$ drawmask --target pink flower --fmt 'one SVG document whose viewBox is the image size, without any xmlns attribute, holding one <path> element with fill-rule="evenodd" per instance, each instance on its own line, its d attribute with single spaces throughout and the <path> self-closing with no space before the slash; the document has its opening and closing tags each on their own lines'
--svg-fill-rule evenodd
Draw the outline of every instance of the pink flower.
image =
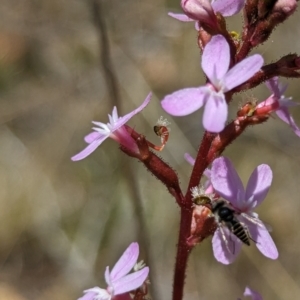
<svg viewBox="0 0 300 300">
<path fill-rule="evenodd" d="M 98 300 L 123 299 L 131 299 L 125 293 L 135 290 L 141 286 L 145 281 L 148 275 L 149 271 L 149 267 L 143 267 L 139 270 L 129 274 L 130 270 L 135 266 L 138 258 L 139 252 L 139 247 L 138 243 L 131 243 L 122 255 L 113 268 L 111 272 L 109 271 L 109 267 L 106 268 L 105 275 L 105 280 L 108 288 L 104 289 L 97 287 L 92 288 L 84 291 L 85 295 L 77 300 Z M 116 297 L 114 296 L 125 294 L 122 298 L 121 296 Z"/>
<path fill-rule="evenodd" d="M 182 116 L 189 115 L 205 105 L 203 117 L 203 125 L 205 129 L 211 132 L 219 132 L 223 130 L 227 119 L 228 109 L 225 97 L 225 93 L 245 82 L 252 77 L 255 73 L 259 71 L 263 64 L 263 59 L 261 55 L 257 54 L 251 56 L 243 60 L 229 70 L 230 56 L 230 51 L 229 46 L 225 38 L 221 35 L 215 35 L 204 49 L 202 59 L 202 68 L 209 79 L 211 83 L 204 86 L 195 88 L 186 88 L 175 92 L 169 95 L 165 96 L 161 103 L 164 110 L 170 114 L 176 116 Z"/>
<path fill-rule="evenodd" d="M 249 179 L 246 189 L 244 189 L 242 182 L 229 159 L 221 157 L 213 161 L 211 171 L 211 182 L 216 193 L 230 202 L 232 206 L 237 213 L 236 216 L 240 222 L 248 228 L 251 237 L 255 242 L 257 247 L 262 254 L 269 258 L 274 259 L 278 259 L 278 251 L 268 231 L 259 219 L 257 214 L 252 211 L 265 199 L 272 182 L 272 171 L 268 165 L 264 164 L 260 165 L 254 170 Z M 241 241 L 224 227 L 224 234 L 228 237 L 228 241 L 234 242 L 234 251 L 229 251 L 225 244 L 221 231 L 217 229 L 213 237 L 213 249 L 215 258 L 220 262 L 224 264 L 228 264 L 234 261 L 240 250 L 242 245 Z M 256 221 L 251 223 L 250 219 Z"/>
<path fill-rule="evenodd" d="M 257 292 L 252 289 L 251 289 L 248 287 L 246 287 L 243 295 L 246 296 L 250 296 L 252 300 L 263 300 L 262 296 Z"/>
<path fill-rule="evenodd" d="M 109 119 L 109 123 L 106 124 L 101 122 L 97 122 L 93 121 L 92 123 L 99 127 L 93 127 L 94 131 L 87 135 L 84 139 L 89 145 L 82 151 L 71 158 L 73 161 L 77 161 L 83 159 L 89 155 L 99 147 L 102 143 L 105 140 L 109 137 L 113 139 L 123 146 L 135 152 L 139 151 L 138 150 L 137 145 L 124 126 L 131 118 L 142 110 L 147 106 L 150 101 L 151 97 L 151 92 L 139 107 L 126 115 L 122 117 L 118 117 L 117 109 L 115 106 L 113 109 L 112 115 L 108 115 Z"/>
<path fill-rule="evenodd" d="M 283 84 L 279 82 L 278 77 L 274 77 L 266 82 L 266 84 L 269 89 L 273 94 L 269 98 L 262 102 L 257 105 L 257 110 L 261 109 L 261 111 L 264 107 L 268 107 L 270 111 L 275 111 L 278 117 L 283 121 L 289 125 L 296 135 L 300 137 L 300 128 L 296 124 L 293 118 L 289 112 L 288 108 L 294 106 L 299 105 L 299 103 L 293 102 L 291 97 L 288 98 L 283 95 L 287 88 L 287 85 L 283 85 Z"/>
<path fill-rule="evenodd" d="M 185 13 L 186 14 L 168 13 L 168 15 L 178 20 L 183 22 L 187 22 L 196 21 L 196 29 L 199 30 L 198 21 L 201 23 L 205 23 L 213 27 L 217 21 L 215 13 L 219 13 L 226 17 L 231 16 L 238 13 L 244 6 L 246 0 L 214 0 L 211 2 L 208 0 L 182 0 L 181 3 L 182 8 Z"/>
</svg>

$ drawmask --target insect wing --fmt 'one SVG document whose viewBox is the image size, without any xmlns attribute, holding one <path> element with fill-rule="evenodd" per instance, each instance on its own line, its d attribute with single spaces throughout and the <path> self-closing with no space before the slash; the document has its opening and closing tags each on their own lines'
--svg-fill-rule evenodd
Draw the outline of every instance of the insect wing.
<svg viewBox="0 0 300 300">
<path fill-rule="evenodd" d="M 216 231 L 213 237 L 212 242 L 213 252 L 216 259 L 218 261 L 224 264 L 229 264 L 233 262 L 239 253 L 242 246 L 242 242 L 232 234 L 228 228 L 224 226 L 220 226 Z"/>
<path fill-rule="evenodd" d="M 263 229 L 267 230 L 268 232 L 272 232 L 272 228 L 269 224 L 265 223 L 259 219 L 255 216 L 251 216 L 247 214 L 243 213 L 241 213 L 241 216 L 246 219 L 253 224 L 258 226 Z"/>
</svg>

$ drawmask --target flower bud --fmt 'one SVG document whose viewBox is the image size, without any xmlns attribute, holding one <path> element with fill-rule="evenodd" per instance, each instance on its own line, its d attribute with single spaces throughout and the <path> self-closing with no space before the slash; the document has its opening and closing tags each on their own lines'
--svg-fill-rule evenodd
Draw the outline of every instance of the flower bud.
<svg viewBox="0 0 300 300">
<path fill-rule="evenodd" d="M 253 34 L 250 40 L 252 47 L 254 47 L 266 41 L 269 37 L 275 27 L 279 24 L 285 21 L 288 17 L 294 13 L 297 7 L 297 0 L 252 0 L 246 3 L 245 10 L 247 19 L 247 23 L 252 24 L 253 30 Z"/>
<path fill-rule="evenodd" d="M 273 13 L 278 12 L 285 15 L 287 17 L 291 15 L 296 10 L 297 6 L 297 1 L 295 0 L 278 0 L 275 5 L 273 9 Z"/>
<path fill-rule="evenodd" d="M 183 10 L 187 16 L 201 23 L 204 23 L 212 27 L 218 26 L 217 25 L 217 19 L 213 9 L 209 0 L 181 0 L 181 5 Z"/>
</svg>

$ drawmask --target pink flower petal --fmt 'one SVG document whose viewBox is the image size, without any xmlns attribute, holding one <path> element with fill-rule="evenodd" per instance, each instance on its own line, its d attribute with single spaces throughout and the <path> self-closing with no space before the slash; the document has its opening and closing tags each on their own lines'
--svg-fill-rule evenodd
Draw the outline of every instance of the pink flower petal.
<svg viewBox="0 0 300 300">
<path fill-rule="evenodd" d="M 113 283 L 113 286 L 115 295 L 120 294 L 122 294 L 136 289 L 140 287 L 145 281 L 147 277 L 149 272 L 149 268 L 148 267 L 144 267 L 144 268 L 138 271 L 125 276 L 119 279 Z"/>
<path fill-rule="evenodd" d="M 273 176 L 271 168 L 267 165 L 266 164 L 262 164 L 255 168 L 250 177 L 246 188 L 246 195 L 245 197 L 247 202 L 248 200 L 249 209 L 251 209 L 260 204 L 265 198 L 268 192 L 271 185 Z"/>
<path fill-rule="evenodd" d="M 95 287 L 84 291 L 85 295 L 77 300 L 91 300 L 98 299 L 105 300 L 109 300 L 111 299 L 111 295 L 104 289 L 102 289 L 98 287 Z"/>
<path fill-rule="evenodd" d="M 85 294 L 80 298 L 77 299 L 79 300 L 94 300 L 96 295 L 97 295 L 96 293 L 92 292 L 88 292 Z"/>
<path fill-rule="evenodd" d="M 110 274 L 110 280 L 111 278 L 112 283 L 130 272 L 130 271 L 134 266 L 137 261 L 139 253 L 139 247 L 138 243 L 131 243 L 122 255 L 114 266 Z"/>
<path fill-rule="evenodd" d="M 211 26 L 215 25 L 216 21 L 216 17 L 210 2 L 209 0 L 181 0 L 181 6 L 186 15 L 193 19 L 197 21 L 203 22 L 211 25 Z"/>
<path fill-rule="evenodd" d="M 241 249 L 242 244 L 241 243 L 237 238 L 230 233 L 229 232 L 227 228 L 223 228 L 224 233 L 226 234 L 227 244 L 228 245 L 226 245 L 220 229 L 216 230 L 212 239 L 212 243 L 213 251 L 215 259 L 221 263 L 226 265 L 230 264 L 235 260 Z"/>
<path fill-rule="evenodd" d="M 83 150 L 71 158 L 72 161 L 76 161 L 81 160 L 88 156 L 89 155 L 94 151 L 95 151 L 97 147 L 101 145 L 103 141 L 109 137 L 109 135 L 105 136 L 106 135 L 102 135 L 100 139 L 96 140 L 91 143 Z"/>
<path fill-rule="evenodd" d="M 166 96 L 161 102 L 162 108 L 168 113 L 175 116 L 183 116 L 188 115 L 194 112 L 203 106 L 208 89 L 207 87 L 201 87 L 199 88 L 188 88 L 179 90 L 171 94 Z"/>
<path fill-rule="evenodd" d="M 224 129 L 227 118 L 228 112 L 228 107 L 224 97 L 218 94 L 214 93 L 212 93 L 211 97 L 207 100 L 205 106 L 203 116 L 203 125 L 206 130 L 210 132 L 214 132 L 216 133 L 220 132 Z"/>
<path fill-rule="evenodd" d="M 205 169 L 203 174 L 210 180 L 211 176 L 211 170 L 207 168 L 208 169 Z"/>
<path fill-rule="evenodd" d="M 182 14 L 169 12 L 168 14 L 169 16 L 174 18 L 180 21 L 185 22 L 194 22 L 196 21 L 192 19 L 187 16 L 188 15 Z"/>
<path fill-rule="evenodd" d="M 219 195 L 224 198 L 231 202 L 231 203 L 236 209 L 244 205 L 244 198 L 245 194 L 243 185 L 238 175 L 231 162 L 228 158 L 223 157 L 219 157 L 213 161 L 211 171 L 211 181 L 214 188 Z"/>
<path fill-rule="evenodd" d="M 270 91 L 279 99 L 280 98 L 282 94 L 280 92 L 278 84 L 279 82 L 277 75 L 276 77 L 274 77 L 267 81 L 265 83 Z"/>
<path fill-rule="evenodd" d="M 227 73 L 224 78 L 224 87 L 223 91 L 225 92 L 229 91 L 234 88 L 245 82 L 253 76 L 260 70 L 263 65 L 264 62 L 262 56 L 258 54 L 255 54 L 243 60 L 236 65 L 231 69 Z"/>
<path fill-rule="evenodd" d="M 290 126 L 296 135 L 300 137 L 300 129 L 295 122 L 293 118 L 286 107 L 281 107 L 280 109 L 276 110 L 276 113 L 279 118 Z"/>
<path fill-rule="evenodd" d="M 262 225 L 258 226 L 254 224 L 248 220 L 244 220 L 244 222 L 247 226 L 249 230 L 251 236 L 255 242 L 258 249 L 263 255 L 269 258 L 274 260 L 278 258 L 279 254 L 276 246 L 271 236 L 268 231 L 265 227 L 261 227 Z"/>
<path fill-rule="evenodd" d="M 215 12 L 219 12 L 220 13 L 225 17 L 231 16 L 236 14 L 239 13 L 244 6 L 245 4 L 245 0 L 217 0 L 212 3 L 212 6 Z"/>
<path fill-rule="evenodd" d="M 104 277 L 105 275 L 105 280 L 108 286 L 111 286 L 112 284 L 112 279 L 111 281 L 109 266 L 107 266 L 105 270 Z"/>
<path fill-rule="evenodd" d="M 89 144 L 102 137 L 104 135 L 98 132 L 93 131 L 93 132 L 90 133 L 84 137 L 85 142 Z"/>
<path fill-rule="evenodd" d="M 213 85 L 218 86 L 219 82 L 224 76 L 228 70 L 229 66 L 230 58 L 230 53 L 229 46 L 225 38 L 221 35 L 214 35 L 204 49 L 202 59 L 202 66 L 203 70 Z"/>
<path fill-rule="evenodd" d="M 277 101 L 279 102 L 279 106 L 280 108 L 284 107 L 288 108 L 290 107 L 294 107 L 300 105 L 300 103 L 299 103 L 292 101 L 292 97 L 286 98 L 284 96 L 280 96 L 282 97 L 278 100 Z"/>
<path fill-rule="evenodd" d="M 283 95 L 286 90 L 288 86 L 288 84 L 285 84 L 279 81 L 279 78 L 276 76 L 266 81 L 266 84 L 269 89 L 278 99 Z"/>
<path fill-rule="evenodd" d="M 251 289 L 248 287 L 246 287 L 243 295 L 246 296 L 251 296 L 252 298 L 252 300 L 263 300 L 262 296 L 257 292 L 252 289 Z"/>
<path fill-rule="evenodd" d="M 195 28 L 198 32 L 200 29 L 199 24 L 200 23 L 190 18 L 186 15 L 184 14 L 180 14 L 169 12 L 168 15 L 180 21 L 185 22 L 191 22 L 191 21 L 195 22 Z"/>
<path fill-rule="evenodd" d="M 118 121 L 115 123 L 114 130 L 116 130 L 123 126 L 125 124 L 135 115 L 144 109 L 149 103 L 151 99 L 152 95 L 150 92 L 142 104 L 137 108 L 131 112 L 122 117 L 120 117 Z"/>
</svg>

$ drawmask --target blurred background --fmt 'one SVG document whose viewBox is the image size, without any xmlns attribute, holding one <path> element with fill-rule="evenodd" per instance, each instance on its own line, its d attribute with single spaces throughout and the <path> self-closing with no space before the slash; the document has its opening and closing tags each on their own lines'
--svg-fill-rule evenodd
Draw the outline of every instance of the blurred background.
<svg viewBox="0 0 300 300">
<path fill-rule="evenodd" d="M 0 8 L 0 276 L 0 299 L 12 300 L 57 299 L 76 299 L 82 295 L 82 290 L 96 286 L 104 287 L 104 270 L 107 265 L 112 266 L 131 241 L 139 241 L 141 251 L 140 258 L 145 259 L 151 270 L 151 292 L 154 300 L 171 298 L 172 276 L 178 231 L 179 211 L 174 200 L 167 191 L 141 164 L 120 152 L 117 143 L 109 139 L 89 157 L 79 162 L 72 162 L 69 158 L 86 147 L 82 137 L 91 131 L 91 120 L 108 122 L 107 116 L 117 104 L 120 115 L 124 115 L 138 106 L 150 91 L 154 93 L 152 101 L 146 109 L 131 120 L 130 124 L 154 143 L 160 143 L 152 129 L 160 115 L 167 117 L 160 107 L 159 101 L 166 94 L 183 87 L 198 86 L 204 83 L 196 40 L 197 34 L 192 23 L 184 24 L 167 16 L 167 11 L 180 12 L 179 0 L 109 0 L 2 0 Z M 299 216 L 300 206 L 300 139 L 282 122 L 274 116 L 266 124 L 250 128 L 223 153 L 231 158 L 245 184 L 255 167 L 263 162 L 269 164 L 274 171 L 274 182 L 266 200 L 258 209 L 261 219 L 273 227 L 272 235 L 281 254 L 278 260 L 272 261 L 262 256 L 254 245 L 244 248 L 237 260 L 230 266 L 221 265 L 213 258 L 210 238 L 195 248 L 191 255 L 186 282 L 185 299 L 238 299 L 247 285 L 258 291 L 267 299 L 277 300 L 298 299 L 300 292 L 300 220 Z M 184 152 L 195 154 L 203 133 L 200 111 L 186 117 L 169 119 L 172 129 L 169 143 L 160 156 L 177 170 L 185 192 L 191 168 L 183 159 Z M 284 24 L 279 26 L 268 41 L 255 51 L 263 54 L 267 64 L 288 53 L 300 52 L 299 31 L 299 11 Z M 239 105 L 254 97 L 262 100 L 270 94 L 264 85 L 256 89 L 237 95 L 232 108 L 232 117 Z M 300 101 L 299 79 L 290 80 L 286 95 Z M 239 32 L 241 28 L 241 16 L 228 19 L 228 28 Z M 293 116 L 300 125 L 300 113 L 295 108 Z"/>
</svg>

